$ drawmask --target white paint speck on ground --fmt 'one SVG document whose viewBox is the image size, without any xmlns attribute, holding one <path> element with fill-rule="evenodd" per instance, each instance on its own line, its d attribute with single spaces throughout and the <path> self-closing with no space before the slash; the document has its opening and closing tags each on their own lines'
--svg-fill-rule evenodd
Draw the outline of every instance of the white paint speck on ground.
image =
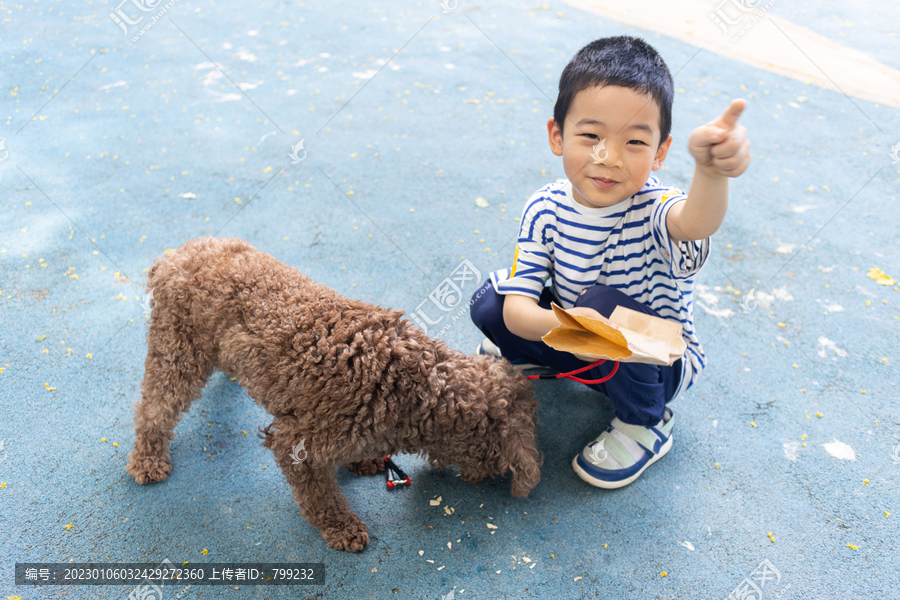
<svg viewBox="0 0 900 600">
<path fill-rule="evenodd" d="M 826 451 L 832 456 L 841 460 L 845 460 L 856 461 L 856 455 L 851 446 L 836 440 L 834 442 L 822 444 Z"/>
<path fill-rule="evenodd" d="M 207 90 L 207 93 L 214 95 L 216 98 L 215 102 L 238 101 L 242 99 L 242 95 L 237 93 L 225 93 L 219 92 L 215 90 Z"/>
<path fill-rule="evenodd" d="M 817 339 L 820 346 L 818 353 L 819 357 L 825 358 L 827 354 L 826 350 L 830 350 L 838 356 L 845 357 L 849 354 L 844 350 L 839 348 L 834 342 L 823 336 L 821 336 Z"/>
<path fill-rule="evenodd" d="M 789 254 L 793 253 L 796 244 L 785 243 L 781 243 L 775 250 L 780 253 Z"/>
<path fill-rule="evenodd" d="M 799 457 L 799 451 L 801 446 L 800 442 L 794 441 L 788 441 L 783 444 L 784 453 L 787 459 L 793 462 L 797 462 Z"/>
<path fill-rule="evenodd" d="M 686 548 L 690 551 L 692 552 L 696 549 L 695 548 L 691 542 L 684 540 L 686 541 L 680 541 L 680 545 Z"/>
<path fill-rule="evenodd" d="M 254 54 L 241 50 L 234 54 L 233 54 L 232 58 L 243 60 L 251 62 L 256 62 L 257 58 Z"/>
<path fill-rule="evenodd" d="M 270 136 L 275 135 L 277 136 L 277 131 L 272 131 L 263 135 L 257 143 L 256 146 L 259 147 L 266 138 Z"/>
<path fill-rule="evenodd" d="M 774 297 L 784 301 L 791 301 L 795 298 L 791 294 L 787 292 L 786 288 L 778 288 L 773 290 Z"/>
<path fill-rule="evenodd" d="M 793 207 L 792 210 L 797 213 L 802 214 L 807 211 L 817 207 L 814 205 L 799 205 Z"/>
<path fill-rule="evenodd" d="M 705 302 L 710 305 L 718 305 L 719 297 L 712 293 L 708 292 L 700 292 L 699 297 Z"/>
<path fill-rule="evenodd" d="M 767 293 L 763 291 L 755 291 L 755 298 L 758 306 L 765 308 L 767 308 L 771 306 L 776 296 Z"/>
<path fill-rule="evenodd" d="M 832 271 L 836 268 L 836 265 L 828 266 L 830 267 L 825 267 L 820 265 L 818 268 L 821 272 L 826 273 L 828 273 Z"/>
<path fill-rule="evenodd" d="M 709 314 L 722 318 L 729 318 L 735 314 L 731 309 L 725 308 L 718 310 L 708 307 L 699 301 L 695 303 L 706 312 Z"/>
<path fill-rule="evenodd" d="M 223 77 L 223 73 L 219 70 L 215 70 L 207 73 L 202 81 L 203 86 L 211 85 L 217 82 L 217 80 Z"/>
<path fill-rule="evenodd" d="M 829 299 L 816 299 L 816 302 L 824 306 L 824 308 L 831 312 L 841 312 L 845 308 L 838 304 L 834 303 Z"/>
</svg>

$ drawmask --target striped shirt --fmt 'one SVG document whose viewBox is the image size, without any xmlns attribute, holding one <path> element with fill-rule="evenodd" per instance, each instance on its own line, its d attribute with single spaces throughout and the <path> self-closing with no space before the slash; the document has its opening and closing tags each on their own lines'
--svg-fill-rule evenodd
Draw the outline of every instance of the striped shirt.
<svg viewBox="0 0 900 600">
<path fill-rule="evenodd" d="M 705 366 L 706 359 L 694 329 L 692 296 L 694 277 L 709 256 L 710 239 L 680 243 L 670 239 L 667 227 L 667 213 L 677 203 L 686 199 L 686 195 L 676 188 L 663 186 L 656 177 L 651 176 L 641 190 L 628 199 L 612 206 L 596 208 L 582 206 L 573 199 L 571 182 L 563 180 L 544 186 L 529 199 L 523 213 L 512 267 L 491 273 L 492 284 L 499 294 L 518 294 L 538 299 L 549 278 L 556 302 L 563 308 L 572 308 L 581 291 L 596 284 L 603 284 L 619 290 L 656 311 L 661 317 L 679 322 L 686 345 L 678 394 L 688 389 Z"/>
</svg>

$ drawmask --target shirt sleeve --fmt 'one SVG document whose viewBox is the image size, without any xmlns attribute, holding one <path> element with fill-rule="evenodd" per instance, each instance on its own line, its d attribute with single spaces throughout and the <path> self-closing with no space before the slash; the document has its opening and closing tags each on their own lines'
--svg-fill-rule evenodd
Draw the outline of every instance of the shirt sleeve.
<svg viewBox="0 0 900 600">
<path fill-rule="evenodd" d="M 669 234 L 667 219 L 669 211 L 678 203 L 686 200 L 686 195 L 676 188 L 668 188 L 662 194 L 660 198 L 654 205 L 652 221 L 653 237 L 659 251 L 668 262 L 671 276 L 676 279 L 686 279 L 696 274 L 706 262 L 710 251 L 710 239 L 679 242 L 672 239 Z"/>
<path fill-rule="evenodd" d="M 547 223 L 555 215 L 553 202 L 545 202 L 543 196 L 530 200 L 524 209 L 511 268 L 491 274 L 495 289 L 500 295 L 513 294 L 523 295 L 539 300 L 547 280 L 551 277 L 552 263 L 552 240 L 546 239 Z"/>
</svg>

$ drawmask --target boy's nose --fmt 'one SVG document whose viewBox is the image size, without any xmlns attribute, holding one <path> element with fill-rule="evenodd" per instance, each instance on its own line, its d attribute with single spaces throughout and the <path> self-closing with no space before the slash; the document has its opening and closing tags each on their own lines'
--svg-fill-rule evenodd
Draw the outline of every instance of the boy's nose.
<svg viewBox="0 0 900 600">
<path fill-rule="evenodd" d="M 604 149 L 595 154 L 602 159 L 598 164 L 595 160 L 591 160 L 596 164 L 608 167 L 614 167 L 619 166 L 620 155 L 617 144 L 607 139 L 604 144 Z"/>
</svg>

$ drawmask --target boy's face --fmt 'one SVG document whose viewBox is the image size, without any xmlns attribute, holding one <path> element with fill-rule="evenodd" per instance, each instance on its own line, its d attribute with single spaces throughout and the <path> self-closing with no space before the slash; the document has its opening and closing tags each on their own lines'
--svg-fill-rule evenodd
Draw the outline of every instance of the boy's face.
<svg viewBox="0 0 900 600">
<path fill-rule="evenodd" d="M 552 153 L 563 157 L 564 172 L 572 185 L 575 201 L 587 207 L 608 207 L 628 199 L 643 187 L 652 171 L 660 170 L 672 140 L 672 135 L 660 145 L 659 108 L 650 96 L 619 86 L 596 86 L 577 93 L 569 109 L 562 134 L 552 118 L 547 123 Z"/>
</svg>

